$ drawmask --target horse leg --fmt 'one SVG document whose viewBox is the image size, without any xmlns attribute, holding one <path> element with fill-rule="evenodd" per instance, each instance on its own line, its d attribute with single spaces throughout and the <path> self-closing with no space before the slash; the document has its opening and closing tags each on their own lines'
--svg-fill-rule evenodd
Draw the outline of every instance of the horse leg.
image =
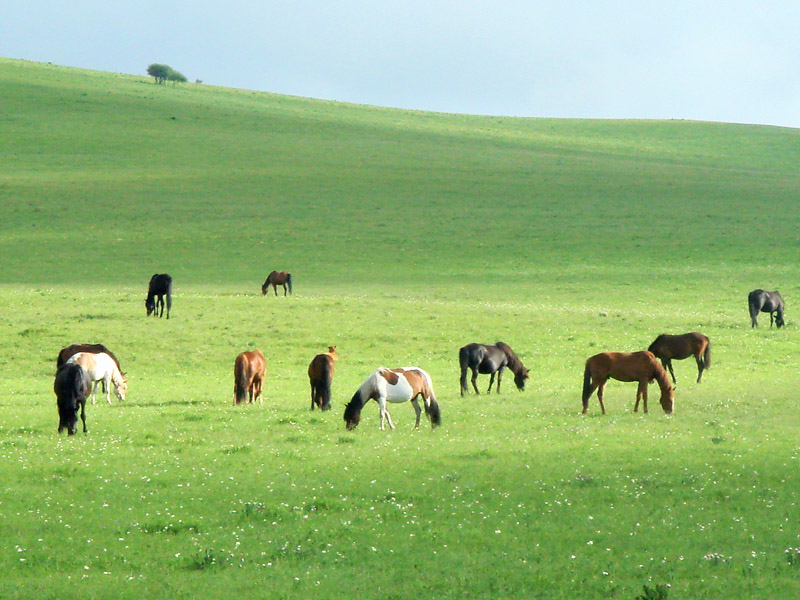
<svg viewBox="0 0 800 600">
<path fill-rule="evenodd" d="M 471 382 L 475 392 L 478 396 L 480 393 L 476 383 L 478 374 L 477 368 L 472 368 L 472 373 Z"/>
<path fill-rule="evenodd" d="M 85 399 L 81 404 L 81 412 L 80 416 L 82 421 L 84 434 L 87 434 L 87 429 L 85 415 Z"/>
<path fill-rule="evenodd" d="M 417 399 L 416 396 L 411 402 L 415 411 L 416 415 L 416 419 L 415 428 L 419 429 L 421 413 L 422 412 Z"/>
<path fill-rule="evenodd" d="M 287 294 L 287 285 L 285 284 L 283 284 L 284 294 L 285 297 Z"/>
<path fill-rule="evenodd" d="M 110 374 L 107 374 L 105 379 L 104 377 L 104 385 L 106 389 L 106 399 L 108 404 L 111 404 L 110 395 L 110 390 L 112 382 L 111 383 L 111 378 Z"/>
<path fill-rule="evenodd" d="M 275 296 L 277 297 L 277 284 L 273 283 L 273 287 Z"/>
<path fill-rule="evenodd" d="M 490 393 L 495 379 L 496 373 L 491 373 L 490 378 L 490 382 L 489 387 L 487 391 L 487 393 Z"/>
<path fill-rule="evenodd" d="M 672 365 L 671 359 L 667 359 L 666 361 L 666 365 L 664 366 L 668 367 L 668 369 L 672 378 L 673 387 L 676 387 L 677 385 L 676 377 L 675 377 Z"/>
<path fill-rule="evenodd" d="M 462 398 L 467 391 L 466 375 L 467 367 L 463 367 L 461 370 L 460 381 L 460 391 Z"/>
<path fill-rule="evenodd" d="M 695 356 L 698 368 L 698 374 L 697 383 L 700 383 L 701 381 L 702 374 L 704 369 L 704 365 L 701 353 L 699 353 L 695 355 Z"/>
<path fill-rule="evenodd" d="M 639 403 L 641 398 L 643 405 L 643 412 L 646 413 L 648 412 L 647 396 L 647 389 L 648 381 L 644 380 L 639 382 L 637 391 L 635 407 L 634 408 L 634 412 L 638 412 Z"/>
<path fill-rule="evenodd" d="M 604 396 L 604 392 L 606 381 L 604 381 L 598 385 L 597 390 L 597 394 L 598 398 L 601 408 L 601 413 L 606 415 L 603 396 Z"/>
<path fill-rule="evenodd" d="M 311 405 L 310 410 L 313 411 L 315 407 L 316 393 L 315 387 L 312 383 L 311 388 Z"/>
<path fill-rule="evenodd" d="M 770 312 L 770 328 L 774 327 L 773 326 L 774 318 L 774 313 L 772 312 Z"/>
<path fill-rule="evenodd" d="M 497 374 L 497 382 L 496 391 L 499 395 L 500 391 L 500 387 L 502 376 L 504 369 L 502 366 L 498 371 Z"/>
</svg>

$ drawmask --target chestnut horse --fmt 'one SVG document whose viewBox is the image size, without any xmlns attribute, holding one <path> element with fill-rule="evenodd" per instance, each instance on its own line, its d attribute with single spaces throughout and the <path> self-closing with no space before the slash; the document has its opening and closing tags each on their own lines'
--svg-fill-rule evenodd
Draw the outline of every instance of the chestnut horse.
<svg viewBox="0 0 800 600">
<path fill-rule="evenodd" d="M 662 334 L 657 337 L 649 347 L 648 351 L 654 354 L 661 362 L 664 367 L 669 369 L 673 383 L 677 386 L 677 381 L 672 366 L 672 359 L 682 360 L 694 355 L 698 368 L 697 383 L 701 383 L 702 372 L 710 367 L 710 343 L 709 338 L 698 332 L 691 332 L 680 335 L 672 335 Z"/>
<path fill-rule="evenodd" d="M 292 295 L 292 278 L 291 274 L 285 271 L 277 272 L 279 271 L 272 271 L 268 276 L 261 288 L 262 290 L 262 296 L 267 294 L 269 285 L 272 285 L 276 296 L 277 296 L 277 286 L 279 285 L 283 286 L 285 297 L 287 294 L 287 285 L 288 287 L 288 293 Z"/>
<path fill-rule="evenodd" d="M 408 367 L 396 369 L 389 369 L 381 367 L 371 374 L 362 384 L 345 408 L 344 419 L 348 430 L 353 430 L 358 426 L 363 406 L 372 398 L 378 402 L 380 410 L 380 430 L 384 430 L 384 421 L 388 421 L 389 426 L 393 431 L 394 425 L 386 408 L 386 402 L 399 403 L 410 400 L 416 412 L 416 423 L 414 427 L 419 428 L 421 411 L 417 398 L 422 397 L 426 414 L 430 420 L 433 428 L 441 424 L 440 410 L 434 394 L 430 376 L 424 370 L 414 367 Z"/>
<path fill-rule="evenodd" d="M 647 394 L 647 386 L 650 381 L 656 380 L 661 390 L 660 402 L 665 413 L 672 413 L 674 405 L 674 391 L 666 371 L 650 351 L 640 351 L 632 353 L 605 352 L 593 356 L 588 359 L 585 367 L 582 399 L 583 403 L 583 415 L 587 412 L 589 399 L 596 388 L 602 413 L 605 414 L 603 395 L 606 382 L 610 378 L 626 382 L 639 381 L 634 412 L 638 412 L 639 401 L 643 400 L 644 413 L 648 413 Z"/>
<path fill-rule="evenodd" d="M 334 364 L 338 357 L 335 345 L 328 347 L 329 352 L 316 355 L 312 360 L 308 368 L 308 375 L 310 380 L 311 392 L 311 410 L 314 411 L 315 405 L 324 411 L 330 409 L 331 389 L 331 384 L 334 373 Z"/>
<path fill-rule="evenodd" d="M 235 360 L 234 373 L 235 382 L 234 397 L 233 405 L 242 404 L 247 400 L 249 395 L 249 403 L 253 404 L 256 399 L 263 403 L 262 388 L 266 373 L 266 362 L 263 353 L 258 349 L 253 351 L 240 353 Z"/>
</svg>

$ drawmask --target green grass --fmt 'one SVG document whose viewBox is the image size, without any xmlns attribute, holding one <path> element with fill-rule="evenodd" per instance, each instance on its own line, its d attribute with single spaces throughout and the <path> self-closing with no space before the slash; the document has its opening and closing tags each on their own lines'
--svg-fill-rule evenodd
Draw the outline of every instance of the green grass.
<svg viewBox="0 0 800 600">
<path fill-rule="evenodd" d="M 798 288 L 798 130 L 707 123 L 535 120 L 430 114 L 347 105 L 203 86 L 158 86 L 139 78 L 0 59 L 4 106 L 0 120 L 0 340 L 0 473 L 5 491 L 0 498 L 0 596 L 12 598 L 256 597 L 635 598 L 647 586 L 670 583 L 670 598 L 798 597 L 798 566 L 789 548 L 799 547 L 796 406 L 798 339 L 792 315 Z M 609 383 L 604 418 L 594 398 L 587 417 L 579 416 L 583 361 L 597 351 L 642 349 L 660 332 L 704 331 L 712 340 L 712 368 L 698 386 L 692 361 L 677 362 L 676 414 L 662 415 L 653 387 L 650 415 L 632 414 L 635 384 Z M 78 341 L 104 342 L 118 354 L 129 377 L 129 402 L 87 406 L 89 436 L 59 437 L 51 378 L 58 349 Z M 443 428 L 415 430 L 409 405 L 393 407 L 396 432 L 378 432 L 377 407 L 368 407 L 356 432 L 344 431 L 341 409 L 364 378 L 377 367 L 416 364 L 431 373 L 442 408 Z M 531 371 L 529 389 L 519 394 L 507 376 L 501 395 L 458 397 L 457 349 L 466 342 L 500 340 L 515 348 Z M 238 351 L 262 348 L 269 364 L 264 406 L 232 407 L 232 363 Z M 312 414 L 305 367 L 332 342 L 339 348 L 332 412 Z M 786 299 L 788 328 L 750 330 L 745 296 L 754 287 L 779 288 Z M 145 319 L 143 301 L 150 274 L 167 271 L 176 279 L 171 320 Z M 295 296 L 261 298 L 259 286 L 273 267 L 294 272 Z"/>
</svg>

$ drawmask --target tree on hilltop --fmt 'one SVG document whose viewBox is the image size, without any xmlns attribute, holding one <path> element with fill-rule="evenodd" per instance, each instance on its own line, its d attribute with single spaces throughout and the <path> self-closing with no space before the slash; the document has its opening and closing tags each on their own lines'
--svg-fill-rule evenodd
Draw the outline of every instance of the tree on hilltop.
<svg viewBox="0 0 800 600">
<path fill-rule="evenodd" d="M 177 71 L 171 69 L 168 75 L 167 79 L 173 83 L 173 85 L 187 81 L 187 79 L 184 75 Z"/>
<path fill-rule="evenodd" d="M 153 77 L 157 84 L 162 84 L 168 79 L 170 75 L 173 71 L 168 65 L 154 63 L 147 66 L 147 74 Z"/>
</svg>

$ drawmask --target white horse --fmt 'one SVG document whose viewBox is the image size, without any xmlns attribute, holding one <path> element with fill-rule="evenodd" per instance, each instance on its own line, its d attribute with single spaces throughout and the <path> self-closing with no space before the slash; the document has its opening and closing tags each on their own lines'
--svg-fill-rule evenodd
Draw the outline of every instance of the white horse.
<svg viewBox="0 0 800 600">
<path fill-rule="evenodd" d="M 360 420 L 360 414 L 363 407 L 369 400 L 374 399 L 378 402 L 380 410 L 380 429 L 384 431 L 384 422 L 388 421 L 389 426 L 393 431 L 394 425 L 386 407 L 386 402 L 399 403 L 410 400 L 416 412 L 416 429 L 420 423 L 421 409 L 417 399 L 421 396 L 424 402 L 425 412 L 434 428 L 441 423 L 440 410 L 434 394 L 430 376 L 424 371 L 416 367 L 407 367 L 396 369 L 389 369 L 382 367 L 371 374 L 363 383 L 345 408 L 344 417 L 347 429 L 351 430 L 356 428 Z"/>
<path fill-rule="evenodd" d="M 83 367 L 88 374 L 93 383 L 92 398 L 92 404 L 95 404 L 96 390 L 99 382 L 103 381 L 105 386 L 107 403 L 111 403 L 109 391 L 111 382 L 113 382 L 115 395 L 124 402 L 127 391 L 127 381 L 124 375 L 119 369 L 115 361 L 107 353 L 100 353 L 96 354 L 85 352 L 79 352 L 70 357 L 66 363 L 76 363 Z"/>
</svg>

